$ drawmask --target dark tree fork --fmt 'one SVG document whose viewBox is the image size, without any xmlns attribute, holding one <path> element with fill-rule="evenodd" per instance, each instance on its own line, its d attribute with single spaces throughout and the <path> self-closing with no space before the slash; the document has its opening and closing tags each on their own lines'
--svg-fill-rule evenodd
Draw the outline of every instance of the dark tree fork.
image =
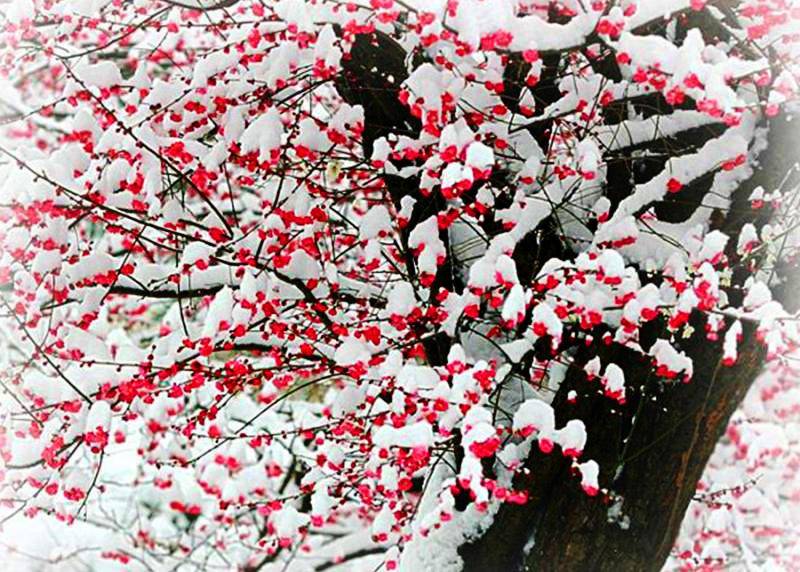
<svg viewBox="0 0 800 572">
<path fill-rule="evenodd" d="M 575 417 L 585 422 L 589 438 L 584 454 L 601 465 L 600 484 L 610 492 L 605 498 L 589 497 L 577 486 L 567 458 L 533 451 L 524 465 L 531 471 L 517 477 L 514 484 L 530 494 L 527 505 L 502 504 L 488 531 L 460 548 L 465 572 L 512 571 L 659 570 L 669 555 L 686 510 L 708 460 L 731 417 L 763 365 L 764 351 L 755 339 L 753 324 L 746 324 L 739 360 L 734 367 L 722 367 L 721 343 L 708 342 L 696 313 L 690 322 L 695 332 L 679 344 L 696 365 L 691 383 L 664 387 L 650 375 L 650 362 L 623 346 L 580 349 L 553 401 L 558 427 Z M 369 157 L 374 141 L 381 136 L 419 133 L 419 123 L 398 100 L 399 86 L 420 56 L 407 53 L 387 35 L 380 33 L 358 36 L 336 87 L 348 103 L 362 105 L 365 111 L 364 152 Z M 735 191 L 729 212 L 716 212 L 712 224 L 731 237 L 726 254 L 734 261 L 737 235 L 745 223 L 766 224 L 770 214 L 751 211 L 748 198 L 757 186 L 772 189 L 800 181 L 795 165 L 800 133 L 783 114 L 760 122 L 769 130 L 767 147 L 754 174 Z M 608 170 L 604 193 L 615 207 L 640 179 L 646 180 L 662 170 L 665 159 L 657 159 L 658 154 L 678 156 L 725 132 L 726 126 L 721 123 L 643 142 L 606 155 Z M 519 243 L 513 255 L 521 281 L 530 280 L 548 258 L 574 256 L 558 237 L 552 219 L 547 219 Z M 627 405 L 611 409 L 588 383 L 581 366 L 600 351 L 604 361 L 626 364 Z M 405 236 L 421 221 L 445 208 L 440 195 L 422 200 L 416 179 L 384 176 L 386 188 L 396 206 L 405 195 L 419 198 Z M 692 214 L 710 188 L 711 180 L 707 175 L 690 183 L 681 203 L 667 201 L 654 205 L 661 221 L 680 222 Z M 544 67 L 540 82 L 532 89 L 538 113 L 560 97 L 557 82 L 565 53 L 543 53 Z M 710 36 L 729 34 L 727 26 L 737 26 L 729 4 L 720 3 L 726 21 L 720 22 L 707 10 L 689 14 L 676 30 L 680 39 L 693 27 Z M 506 70 L 503 103 L 512 110 L 518 110 L 526 63 L 513 52 Z M 644 116 L 664 115 L 676 110 L 658 93 L 630 102 Z M 452 340 L 443 333 L 424 342 L 430 364 L 443 365 Z M 778 269 L 780 300 L 792 310 L 791 284 L 798 269 L 786 263 Z M 452 253 L 438 272 L 432 291 L 440 287 L 460 289 Z M 615 80 L 621 78 L 612 52 L 594 60 L 595 71 Z M 537 122 L 530 132 L 546 152 L 552 119 Z M 749 274 L 743 265 L 735 265 L 730 297 L 740 296 L 738 289 Z M 610 125 L 626 119 L 625 101 L 604 111 Z M 638 150 L 659 152 L 633 173 L 631 152 Z M 648 327 L 650 340 L 643 339 L 644 349 L 666 325 L 660 320 Z M 566 400 L 571 390 L 583 396 L 577 407 Z M 406 263 L 413 277 L 414 257 L 406 248 Z M 656 23 L 639 32 L 664 33 Z M 498 229 L 487 219 L 484 230 L 490 234 Z M 451 247 L 446 230 L 440 236 Z M 613 505 L 618 515 L 609 517 Z"/>
</svg>

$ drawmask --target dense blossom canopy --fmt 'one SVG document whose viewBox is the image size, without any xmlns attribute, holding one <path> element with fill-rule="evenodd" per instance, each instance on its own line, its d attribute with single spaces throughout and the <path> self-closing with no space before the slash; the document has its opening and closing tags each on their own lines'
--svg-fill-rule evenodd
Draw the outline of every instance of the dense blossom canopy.
<svg viewBox="0 0 800 572">
<path fill-rule="evenodd" d="M 718 2 L 697 0 L 15 0 L 2 6 L 0 231 L 3 523 L 26 559 L 21 530 L 58 530 L 57 550 L 30 557 L 138 570 L 325 570 L 337 565 L 355 570 L 459 570 L 458 547 L 487 529 L 499 507 L 530 500 L 515 477 L 538 470 L 532 452 L 566 459 L 570 479 L 624 528 L 630 524 L 612 475 L 639 452 L 626 449 L 613 467 L 583 452 L 589 442 L 620 437 L 593 433 L 585 420 L 555 413 L 554 396 L 576 374 L 582 384 L 565 396 L 576 409 L 593 399 L 614 414 L 692 383 L 698 365 L 685 345 L 696 336 L 717 348 L 716 368 L 736 368 L 744 339 L 770 360 L 710 461 L 669 564 L 688 568 L 728 561 L 796 567 L 800 552 L 782 533 L 798 524 L 799 401 L 794 352 L 800 339 L 786 270 L 796 261 L 798 196 L 795 164 L 768 160 L 774 133 L 786 129 L 798 97 L 800 8 L 785 0 Z"/>
</svg>

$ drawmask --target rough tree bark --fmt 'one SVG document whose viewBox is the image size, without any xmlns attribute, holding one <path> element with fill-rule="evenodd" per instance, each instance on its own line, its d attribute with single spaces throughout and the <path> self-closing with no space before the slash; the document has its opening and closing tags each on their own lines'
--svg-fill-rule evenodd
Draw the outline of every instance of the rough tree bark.
<svg viewBox="0 0 800 572">
<path fill-rule="evenodd" d="M 601 352 L 603 361 L 626 365 L 628 404 L 614 409 L 587 383 L 581 367 L 573 365 L 553 400 L 559 427 L 574 417 L 584 421 L 589 435 L 583 458 L 596 460 L 601 466 L 600 484 L 611 492 L 608 497 L 588 497 L 570 473 L 569 462 L 559 455 L 546 455 L 534 450 L 525 463 L 530 473 L 519 476 L 514 485 L 529 492 L 530 501 L 524 505 L 503 504 L 487 532 L 460 549 L 466 572 L 534 570 L 582 571 L 593 570 L 643 571 L 660 569 L 668 556 L 697 483 L 716 444 L 759 371 L 764 357 L 751 323 L 746 325 L 739 361 L 735 367 L 722 367 L 721 344 L 708 342 L 698 316 L 693 316 L 694 334 L 681 344 L 696 366 L 691 383 L 668 385 L 649 377 L 650 364 L 630 350 L 617 345 L 577 350 L 576 364 L 582 364 Z M 351 57 L 344 63 L 345 75 L 336 82 L 339 92 L 347 102 L 365 106 L 364 152 L 369 157 L 374 140 L 389 133 L 418 135 L 420 125 L 396 99 L 400 84 L 407 76 L 408 55 L 388 36 L 378 34 L 356 38 Z M 776 188 L 797 159 L 798 133 L 783 116 L 769 121 L 769 145 L 755 174 L 735 193 L 732 208 L 714 223 L 731 237 L 728 254 L 735 260 L 736 237 L 744 222 L 764 223 L 767 215 L 756 221 L 747 200 L 754 187 Z M 544 221 L 535 239 L 533 233 L 519 244 L 514 256 L 520 278 L 531 278 L 547 257 L 568 255 L 560 241 L 547 238 L 549 221 Z M 615 205 L 631 191 L 638 177 L 650 177 L 664 166 L 657 161 L 634 173 L 629 151 L 608 158 L 607 195 Z M 419 199 L 403 241 L 415 224 L 444 208 L 443 199 L 418 197 L 417 180 L 386 177 L 385 182 L 390 199 L 397 205 L 406 194 Z M 557 98 L 559 54 L 544 54 L 545 66 L 540 83 L 533 90 L 540 110 Z M 722 132 L 726 127 L 719 125 L 647 144 L 677 154 Z M 520 58 L 509 63 L 504 103 L 513 110 L 520 92 L 517 79 L 525 76 Z M 444 364 L 451 340 L 439 335 L 424 344 L 432 365 Z M 658 95 L 635 103 L 646 114 L 671 112 L 672 108 Z M 657 212 L 666 220 L 683 220 L 691 214 L 679 205 L 656 204 Z M 458 290 L 450 256 L 436 278 L 436 285 Z M 694 209 L 710 186 L 710 180 L 693 181 Z M 531 134 L 546 147 L 550 124 L 542 120 Z M 608 519 L 610 504 L 617 502 L 629 526 L 620 526 L 620 519 Z M 613 58 L 596 62 L 608 77 L 618 74 Z M 605 111 L 619 114 L 609 122 L 625 120 L 626 105 Z M 581 396 L 577 405 L 567 404 L 567 394 L 573 389 Z M 648 333 L 653 339 L 666 326 L 655 322 Z M 408 274 L 414 275 L 414 258 L 406 248 Z M 686 25 L 703 27 L 705 20 L 696 16 Z M 450 249 L 447 232 L 440 237 Z M 746 270 L 738 269 L 735 274 L 741 279 Z M 643 348 L 653 342 L 642 339 Z M 784 269 L 788 275 L 797 269 Z"/>
</svg>

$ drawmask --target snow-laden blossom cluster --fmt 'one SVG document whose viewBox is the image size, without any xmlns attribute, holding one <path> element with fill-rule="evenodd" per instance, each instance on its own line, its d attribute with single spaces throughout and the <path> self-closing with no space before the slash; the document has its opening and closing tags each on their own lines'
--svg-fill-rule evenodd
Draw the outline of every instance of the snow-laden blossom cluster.
<svg viewBox="0 0 800 572">
<path fill-rule="evenodd" d="M 796 564 L 797 549 L 775 541 L 776 530 L 797 522 L 795 513 L 777 518 L 785 499 L 799 500 L 787 468 L 796 468 L 796 426 L 781 432 L 777 425 L 797 414 L 795 376 L 787 361 L 800 340 L 788 283 L 797 255 L 797 166 L 767 159 L 797 104 L 800 7 L 781 0 L 707 1 L 363 0 L 17 0 L 3 7 L 0 100 L 3 116 L 0 175 L 0 271 L 2 327 L 2 522 L 9 527 L 44 521 L 96 535 L 92 543 L 61 544 L 50 560 L 130 569 L 321 570 L 339 565 L 353 569 L 459 570 L 459 546 L 480 536 L 501 506 L 528 504 L 530 495 L 519 479 L 537 471 L 536 454 L 560 458 L 573 485 L 597 502 L 615 506 L 614 470 L 589 455 L 591 444 L 606 438 L 570 408 L 596 399 L 606 410 L 633 415 L 639 402 L 696 382 L 697 335 L 721 368 L 742 368 L 741 348 L 755 345 L 774 364 L 735 418 L 699 489 L 671 563 L 692 568 L 738 558 Z M 645 380 L 620 352 L 647 370 Z M 721 468 L 732 456 L 742 470 Z"/>
</svg>

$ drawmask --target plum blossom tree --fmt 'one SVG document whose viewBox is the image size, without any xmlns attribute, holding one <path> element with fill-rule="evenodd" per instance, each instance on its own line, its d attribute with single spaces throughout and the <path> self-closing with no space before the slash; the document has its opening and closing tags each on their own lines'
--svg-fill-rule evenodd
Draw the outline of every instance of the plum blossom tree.
<svg viewBox="0 0 800 572">
<path fill-rule="evenodd" d="M 2 538 L 7 558 L 18 566 L 66 569 L 301 571 L 344 570 L 455 571 L 713 569 L 728 564 L 768 570 L 800 566 L 800 546 L 787 533 L 800 523 L 798 341 L 797 275 L 800 171 L 792 115 L 798 104 L 800 6 L 785 0 L 15 0 L 2 6 L 0 196 Z"/>
</svg>

